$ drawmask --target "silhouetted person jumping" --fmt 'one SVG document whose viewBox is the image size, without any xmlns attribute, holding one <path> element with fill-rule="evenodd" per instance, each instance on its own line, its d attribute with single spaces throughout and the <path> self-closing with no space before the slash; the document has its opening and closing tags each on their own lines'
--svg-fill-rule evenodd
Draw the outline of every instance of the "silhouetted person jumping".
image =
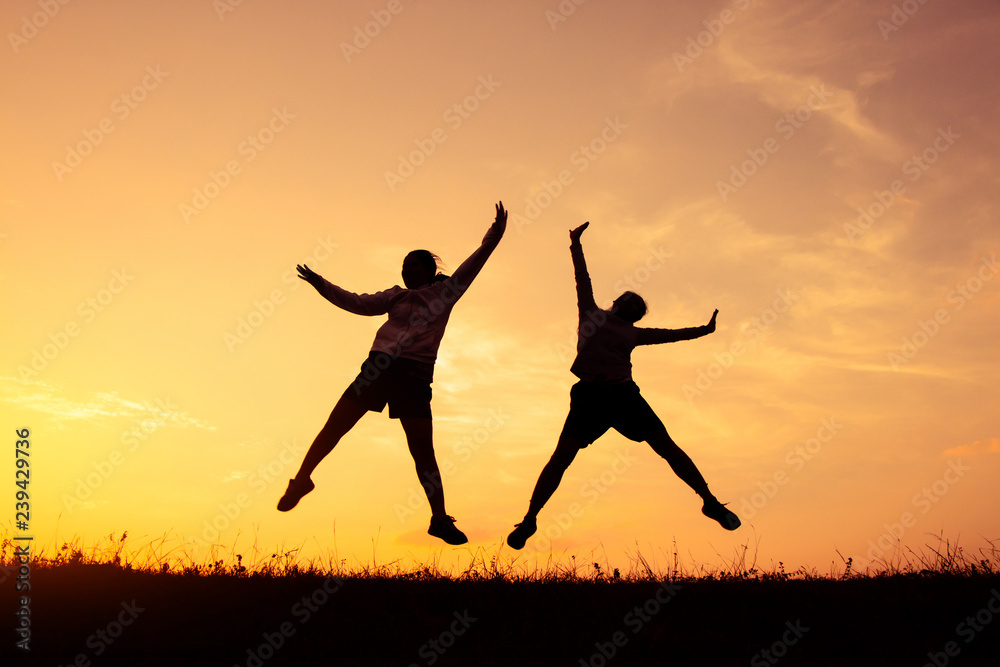
<svg viewBox="0 0 1000 667">
<path fill-rule="evenodd" d="M 558 487 L 564 473 L 579 451 L 594 442 L 611 427 L 635 442 L 646 441 L 703 500 L 702 512 L 730 531 L 740 526 L 738 517 L 717 500 L 693 462 L 672 440 L 660 420 L 642 396 L 631 376 L 631 352 L 637 345 L 648 345 L 694 339 L 715 332 L 717 309 L 706 326 L 673 330 L 637 327 L 633 325 L 648 312 L 644 300 L 633 292 L 625 292 L 614 301 L 611 310 L 599 309 L 595 301 L 580 239 L 589 221 L 570 232 L 572 258 L 575 271 L 579 314 L 577 355 L 570 370 L 580 379 L 572 388 L 570 410 L 553 455 L 543 469 L 531 497 L 528 512 L 507 538 L 508 545 L 515 549 L 523 548 L 527 539 L 537 531 L 536 516 Z"/>
<path fill-rule="evenodd" d="M 428 533 L 454 545 L 467 543 L 467 537 L 454 525 L 455 519 L 446 513 L 442 482 L 433 447 L 431 401 L 431 385 L 438 348 L 453 306 L 469 287 L 501 239 L 506 228 L 507 214 L 500 201 L 496 206 L 496 217 L 478 249 L 469 256 L 450 277 L 438 273 L 437 257 L 424 249 L 408 253 L 402 264 L 402 277 L 406 288 L 398 286 L 373 294 L 355 294 L 332 284 L 305 266 L 298 266 L 299 277 L 313 285 L 321 295 L 340 308 L 361 315 L 388 315 L 388 321 L 379 328 L 369 355 L 357 377 L 336 404 L 327 422 L 310 447 L 301 466 L 276 507 L 281 511 L 289 511 L 315 486 L 310 478 L 312 471 L 367 411 L 381 412 L 388 403 L 390 418 L 398 418 L 403 428 L 419 479 L 432 509 L 432 516 Z"/>
</svg>

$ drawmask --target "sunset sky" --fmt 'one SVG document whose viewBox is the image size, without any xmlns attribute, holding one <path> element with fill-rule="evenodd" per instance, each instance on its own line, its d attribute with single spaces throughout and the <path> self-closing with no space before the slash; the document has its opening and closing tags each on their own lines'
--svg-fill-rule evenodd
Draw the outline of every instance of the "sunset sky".
<svg viewBox="0 0 1000 667">
<path fill-rule="evenodd" d="M 644 326 L 678 328 L 704 324 L 718 307 L 718 332 L 694 341 L 637 349 L 633 376 L 677 443 L 694 459 L 718 497 L 744 519 L 732 534 L 701 515 L 699 500 L 648 447 L 611 432 L 576 458 L 521 556 L 529 564 L 576 554 L 626 568 L 636 552 L 662 567 L 678 554 L 687 567 L 724 565 L 748 545 L 761 562 L 820 568 L 892 555 L 896 538 L 915 550 L 943 535 L 973 549 L 999 537 L 1000 419 L 997 415 L 1000 149 L 1000 5 L 992 0 L 643 2 L 398 0 L 365 2 L 221 0 L 67 2 L 14 0 L 3 4 L 0 298 L 0 415 L 11 445 L 17 428 L 31 429 L 31 529 L 37 548 L 127 531 L 136 544 L 166 535 L 193 554 L 212 545 L 294 549 L 356 561 L 465 563 L 477 548 L 494 549 L 523 515 L 537 475 L 552 451 L 568 409 L 577 310 L 567 230 L 590 220 L 583 242 L 599 304 L 633 287 L 651 305 Z M 429 517 L 399 423 L 368 414 L 312 476 L 318 488 L 287 515 L 274 508 L 303 454 L 365 357 L 381 321 L 340 311 L 293 275 L 301 262 L 347 290 L 372 293 L 400 283 L 401 260 L 410 249 L 430 248 L 453 270 L 478 246 L 501 199 L 511 213 L 507 234 L 450 319 L 433 381 L 436 449 L 450 512 L 471 541 L 454 549 L 425 534 Z M 5 531 L 13 527 L 14 503 L 6 492 Z"/>
</svg>

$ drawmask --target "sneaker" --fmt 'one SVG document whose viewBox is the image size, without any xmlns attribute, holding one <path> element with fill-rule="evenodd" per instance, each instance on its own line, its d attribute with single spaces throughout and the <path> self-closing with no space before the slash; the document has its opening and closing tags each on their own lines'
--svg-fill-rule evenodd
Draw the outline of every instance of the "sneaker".
<svg viewBox="0 0 1000 667">
<path fill-rule="evenodd" d="M 467 536 L 454 525 L 456 519 L 451 516 L 447 515 L 443 517 L 431 519 L 428 534 L 441 539 L 451 545 L 460 545 L 468 542 Z"/>
<path fill-rule="evenodd" d="M 295 479 L 290 479 L 288 486 L 285 493 L 278 503 L 277 508 L 279 511 L 286 512 L 294 508 L 302 497 L 312 491 L 315 487 L 314 483 L 309 479 L 302 481 Z"/>
<path fill-rule="evenodd" d="M 740 527 L 741 523 L 740 519 L 736 515 L 717 500 L 705 502 L 702 509 L 702 513 L 706 516 L 717 521 L 722 527 L 728 530 L 733 531 Z"/>
<path fill-rule="evenodd" d="M 525 545 L 527 539 L 535 533 L 537 529 L 536 520 L 526 518 L 520 523 L 516 524 L 515 530 L 511 532 L 507 539 L 507 544 L 512 548 L 516 550 L 522 549 Z"/>
</svg>

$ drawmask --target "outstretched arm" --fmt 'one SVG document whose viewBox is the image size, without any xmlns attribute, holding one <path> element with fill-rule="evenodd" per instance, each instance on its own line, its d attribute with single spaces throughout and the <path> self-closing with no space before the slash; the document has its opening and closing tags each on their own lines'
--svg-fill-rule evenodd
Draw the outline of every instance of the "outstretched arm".
<svg viewBox="0 0 1000 667">
<path fill-rule="evenodd" d="M 592 284 L 589 275 L 580 239 L 583 232 L 589 225 L 589 221 L 570 232 L 571 244 L 570 249 L 574 267 L 579 311 L 582 313 L 597 309 L 596 303 L 593 294 Z"/>
<path fill-rule="evenodd" d="M 484 237 L 481 245 L 456 269 L 451 278 L 459 293 L 464 293 L 481 270 L 492 253 L 499 243 L 505 232 L 508 214 L 500 201 L 496 205 L 496 218 Z"/>
<path fill-rule="evenodd" d="M 299 277 L 309 283 L 323 296 L 333 304 L 349 312 L 362 315 L 381 315 L 388 312 L 389 304 L 389 291 L 384 291 L 373 294 L 357 294 L 343 289 L 331 283 L 305 265 L 297 265 Z"/>
<path fill-rule="evenodd" d="M 708 324 L 703 326 L 680 329 L 638 328 L 637 345 L 647 345 L 681 341 L 695 339 L 713 333 L 716 329 L 716 320 L 718 312 L 716 308 Z"/>
</svg>

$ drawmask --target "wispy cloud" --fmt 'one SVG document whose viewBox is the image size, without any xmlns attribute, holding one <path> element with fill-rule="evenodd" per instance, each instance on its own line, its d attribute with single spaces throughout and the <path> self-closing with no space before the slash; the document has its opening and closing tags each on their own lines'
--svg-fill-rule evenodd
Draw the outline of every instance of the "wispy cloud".
<svg viewBox="0 0 1000 667">
<path fill-rule="evenodd" d="M 1000 453 L 1000 438 L 995 437 L 987 440 L 982 440 L 976 441 L 970 444 L 958 446 L 944 451 L 941 455 L 948 457 L 965 456 L 969 457 L 974 456 Z"/>
<path fill-rule="evenodd" d="M 123 418 L 163 426 L 212 430 L 216 428 L 178 409 L 168 397 L 151 400 L 130 400 L 119 396 L 117 392 L 98 392 L 81 399 L 70 398 L 65 395 L 63 388 L 40 381 L 22 380 L 7 376 L 0 376 L 0 402 L 22 410 L 27 409 L 46 414 L 58 422 L 88 421 L 97 422 Z"/>
</svg>

